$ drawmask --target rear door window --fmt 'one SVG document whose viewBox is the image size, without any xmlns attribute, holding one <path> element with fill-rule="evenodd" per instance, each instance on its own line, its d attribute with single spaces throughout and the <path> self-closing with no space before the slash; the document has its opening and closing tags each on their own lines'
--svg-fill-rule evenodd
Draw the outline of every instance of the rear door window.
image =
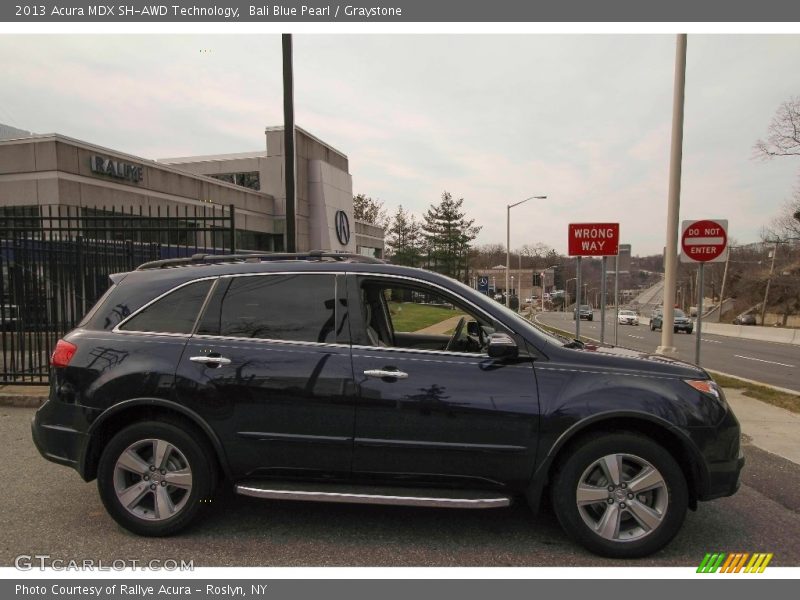
<svg viewBox="0 0 800 600">
<path fill-rule="evenodd" d="M 209 302 L 196 333 L 206 335 L 321 343 L 334 343 L 336 339 L 336 291 L 334 274 L 277 274 L 273 275 L 240 276 L 221 281 Z"/>
</svg>

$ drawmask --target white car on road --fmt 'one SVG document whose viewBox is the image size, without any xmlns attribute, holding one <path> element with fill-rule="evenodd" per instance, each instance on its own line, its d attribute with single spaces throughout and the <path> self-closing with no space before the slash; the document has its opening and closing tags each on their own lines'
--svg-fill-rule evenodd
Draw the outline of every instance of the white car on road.
<svg viewBox="0 0 800 600">
<path fill-rule="evenodd" d="M 639 317 L 634 311 L 630 310 L 620 310 L 618 317 L 618 323 L 625 325 L 625 324 L 632 325 L 639 325 Z"/>
</svg>

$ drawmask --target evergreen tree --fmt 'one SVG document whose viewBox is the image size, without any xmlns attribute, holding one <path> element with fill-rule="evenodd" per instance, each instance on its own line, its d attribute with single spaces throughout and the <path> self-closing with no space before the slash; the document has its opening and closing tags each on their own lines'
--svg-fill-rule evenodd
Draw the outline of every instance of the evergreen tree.
<svg viewBox="0 0 800 600">
<path fill-rule="evenodd" d="M 393 263 L 408 266 L 419 266 L 422 251 L 421 244 L 422 238 L 419 224 L 413 215 L 403 209 L 402 204 L 389 222 L 387 233 L 387 246 Z"/>
<path fill-rule="evenodd" d="M 477 237 L 481 227 L 474 225 L 474 219 L 468 219 L 462 210 L 463 198 L 455 200 L 449 192 L 444 191 L 438 204 L 432 205 L 425 214 L 421 228 L 427 250 L 426 264 L 428 268 L 454 278 L 464 280 L 468 279 L 467 264 L 471 242 Z"/>
<path fill-rule="evenodd" d="M 374 199 L 363 194 L 358 194 L 353 197 L 353 212 L 355 220 L 382 227 L 386 226 L 388 221 L 383 203 L 381 200 Z"/>
</svg>

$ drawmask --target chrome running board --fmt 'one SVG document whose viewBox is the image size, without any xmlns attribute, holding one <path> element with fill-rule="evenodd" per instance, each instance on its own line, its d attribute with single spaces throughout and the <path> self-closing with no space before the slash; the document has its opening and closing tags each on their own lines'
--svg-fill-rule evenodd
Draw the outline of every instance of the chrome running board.
<svg viewBox="0 0 800 600">
<path fill-rule="evenodd" d="M 263 481 L 245 481 L 235 485 L 236 494 L 260 498 L 305 501 L 389 505 L 478 509 L 506 507 L 511 504 L 511 497 L 502 493 L 481 491 L 420 488 L 405 488 L 349 485 L 343 484 L 323 484 Z"/>
</svg>

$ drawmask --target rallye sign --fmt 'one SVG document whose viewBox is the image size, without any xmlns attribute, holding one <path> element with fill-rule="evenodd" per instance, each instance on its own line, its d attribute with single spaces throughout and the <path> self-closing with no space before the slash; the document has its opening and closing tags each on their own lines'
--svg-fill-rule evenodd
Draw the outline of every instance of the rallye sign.
<svg viewBox="0 0 800 600">
<path fill-rule="evenodd" d="M 581 224 L 569 224 L 568 239 L 568 251 L 570 256 L 616 256 L 619 252 L 619 223 L 585 223 Z"/>
</svg>

